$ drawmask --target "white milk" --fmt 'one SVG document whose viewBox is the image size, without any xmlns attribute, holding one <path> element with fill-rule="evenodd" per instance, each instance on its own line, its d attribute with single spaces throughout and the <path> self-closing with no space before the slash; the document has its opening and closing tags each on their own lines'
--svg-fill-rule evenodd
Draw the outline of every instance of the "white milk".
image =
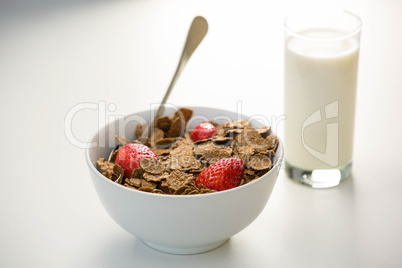
<svg viewBox="0 0 402 268">
<path fill-rule="evenodd" d="M 298 168 L 306 170 L 340 167 L 344 166 L 352 161 L 355 104 L 356 92 L 357 71 L 359 51 L 358 41 L 353 37 L 332 42 L 311 42 L 289 36 L 285 46 L 285 113 L 287 117 L 285 121 L 285 157 L 287 162 Z M 310 30 L 301 34 L 313 37 L 339 36 L 343 33 L 325 30 Z"/>
</svg>

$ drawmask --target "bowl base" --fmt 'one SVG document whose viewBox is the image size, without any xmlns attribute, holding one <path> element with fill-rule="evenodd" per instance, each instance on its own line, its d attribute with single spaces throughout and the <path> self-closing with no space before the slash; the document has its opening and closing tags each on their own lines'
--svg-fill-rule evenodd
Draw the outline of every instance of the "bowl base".
<svg viewBox="0 0 402 268">
<path fill-rule="evenodd" d="M 144 240 L 142 240 L 146 245 L 156 250 L 167 253 L 174 254 L 197 254 L 202 253 L 213 250 L 219 247 L 225 243 L 228 239 L 224 240 L 210 244 L 197 247 L 188 247 L 182 248 L 170 247 L 164 246 L 157 244 Z"/>
</svg>

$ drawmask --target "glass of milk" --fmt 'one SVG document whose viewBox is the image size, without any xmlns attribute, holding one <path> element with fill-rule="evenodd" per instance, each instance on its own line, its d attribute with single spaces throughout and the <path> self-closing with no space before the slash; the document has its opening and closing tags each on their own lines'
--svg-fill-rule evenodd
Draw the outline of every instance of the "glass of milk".
<svg viewBox="0 0 402 268">
<path fill-rule="evenodd" d="M 301 10 L 296 14 L 288 17 L 284 22 L 285 30 L 284 101 L 286 119 L 285 124 L 285 165 L 288 176 L 292 179 L 315 188 L 324 188 L 336 186 L 341 182 L 351 176 L 357 79 L 361 27 L 362 23 L 359 17 L 349 12 L 332 8 L 321 8 L 306 12 Z"/>
</svg>

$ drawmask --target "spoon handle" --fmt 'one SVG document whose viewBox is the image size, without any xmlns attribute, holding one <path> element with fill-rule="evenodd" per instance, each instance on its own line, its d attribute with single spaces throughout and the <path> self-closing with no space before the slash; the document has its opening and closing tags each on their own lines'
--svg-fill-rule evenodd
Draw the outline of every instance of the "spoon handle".
<svg viewBox="0 0 402 268">
<path fill-rule="evenodd" d="M 156 113 L 154 119 L 158 117 L 163 113 L 164 109 L 164 105 L 165 105 L 170 94 L 177 80 L 189 59 L 198 46 L 205 36 L 208 30 L 208 25 L 206 19 L 200 16 L 196 16 L 193 20 L 189 30 L 184 48 L 179 62 L 175 73 L 172 80 Z"/>
</svg>

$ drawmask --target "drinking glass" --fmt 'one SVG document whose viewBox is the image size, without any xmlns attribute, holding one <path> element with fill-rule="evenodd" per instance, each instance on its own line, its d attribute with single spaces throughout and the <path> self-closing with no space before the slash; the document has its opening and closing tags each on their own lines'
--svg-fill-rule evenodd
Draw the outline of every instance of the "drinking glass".
<svg viewBox="0 0 402 268">
<path fill-rule="evenodd" d="M 285 19 L 285 54 L 284 75 L 285 137 L 285 169 L 290 178 L 306 185 L 316 188 L 325 188 L 335 186 L 351 176 L 356 95 L 360 39 L 360 35 L 362 23 L 360 18 L 351 12 L 330 8 L 316 8 L 306 11 L 301 11 Z"/>
</svg>

